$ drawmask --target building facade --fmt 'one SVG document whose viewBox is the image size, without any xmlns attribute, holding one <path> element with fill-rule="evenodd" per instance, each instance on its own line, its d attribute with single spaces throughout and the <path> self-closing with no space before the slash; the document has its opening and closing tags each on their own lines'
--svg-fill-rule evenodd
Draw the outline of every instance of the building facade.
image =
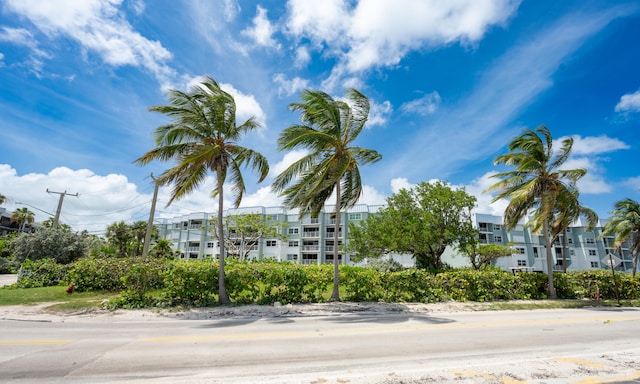
<svg viewBox="0 0 640 384">
<path fill-rule="evenodd" d="M 300 216 L 298 210 L 287 210 L 281 207 L 259 207 L 232 209 L 225 212 L 226 217 L 243 214 L 258 214 L 270 222 L 279 223 L 278 228 L 282 236 L 261 238 L 249 247 L 248 259 L 271 259 L 281 261 L 289 261 L 301 264 L 316 264 L 331 263 L 336 255 L 341 263 L 351 264 L 349 256 L 341 254 L 334 243 L 335 215 L 333 206 L 327 206 L 318 217 Z M 611 262 L 616 270 L 632 271 L 632 260 L 628 247 L 623 246 L 620 250 L 613 248 L 613 237 L 601 238 L 602 226 L 607 221 L 601 222 L 593 231 L 588 231 L 585 223 L 577 221 L 566 231 L 566 249 L 564 234 L 553 246 L 554 270 L 561 271 L 565 262 L 568 270 L 582 270 L 610 268 Z M 474 214 L 474 221 L 479 233 L 481 243 L 509 246 L 515 250 L 512 255 L 498 259 L 494 265 L 506 270 L 540 271 L 546 272 L 546 250 L 543 237 L 533 233 L 521 223 L 513 230 L 507 231 L 503 225 L 501 216 Z M 179 250 L 182 259 L 219 258 L 219 243 L 215 235 L 212 220 L 216 220 L 216 214 L 195 213 L 164 220 L 158 225 L 160 238 L 170 240 L 174 249 Z M 357 205 L 341 214 L 338 246 L 347 239 L 349 223 L 356 223 L 377 212 L 382 206 Z M 467 258 L 453 249 L 448 249 L 443 256 L 443 261 L 454 266 L 469 265 Z M 412 255 L 392 255 L 407 267 L 413 263 Z"/>
</svg>

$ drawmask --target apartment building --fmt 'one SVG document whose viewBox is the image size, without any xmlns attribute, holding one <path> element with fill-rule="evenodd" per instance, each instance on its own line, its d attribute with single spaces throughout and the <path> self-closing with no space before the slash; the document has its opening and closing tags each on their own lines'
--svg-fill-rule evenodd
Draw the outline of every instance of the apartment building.
<svg viewBox="0 0 640 384">
<path fill-rule="evenodd" d="M 336 255 L 341 263 L 352 264 L 348 254 L 342 255 L 334 243 L 335 215 L 333 206 L 327 206 L 316 219 L 304 215 L 301 219 L 298 210 L 287 210 L 281 207 L 258 207 L 231 209 L 225 212 L 225 216 L 244 214 L 258 214 L 273 223 L 280 223 L 278 227 L 284 237 L 264 237 L 249 246 L 248 259 L 272 259 L 280 261 L 290 261 L 302 264 L 316 264 L 331 263 Z M 613 237 L 600 238 L 603 222 L 592 231 L 587 231 L 586 224 L 578 220 L 566 232 L 566 249 L 564 234 L 553 246 L 554 270 L 563 270 L 563 263 L 567 263 L 567 270 L 583 270 L 609 268 L 611 261 L 617 270 L 631 271 L 632 261 L 628 247 L 623 246 L 620 251 L 612 247 Z M 511 246 L 514 250 L 512 256 L 500 258 L 494 263 L 504 270 L 546 271 L 546 250 L 543 237 L 533 233 L 521 223 L 513 230 L 507 231 L 502 223 L 502 217 L 485 214 L 475 214 L 474 219 L 481 243 Z M 179 250 L 183 259 L 219 258 L 219 243 L 213 234 L 215 230 L 210 221 L 216 219 L 216 214 L 202 212 L 163 220 L 158 226 L 161 238 L 170 240 L 175 250 Z M 347 238 L 349 223 L 356 223 L 377 212 L 382 206 L 372 206 L 361 204 L 341 213 L 338 247 Z M 443 256 L 443 261 L 454 266 L 468 265 L 468 260 L 454 249 L 448 249 Z M 392 255 L 395 259 L 408 266 L 413 263 L 412 255 Z M 229 236 L 233 241 L 233 233 Z"/>
</svg>

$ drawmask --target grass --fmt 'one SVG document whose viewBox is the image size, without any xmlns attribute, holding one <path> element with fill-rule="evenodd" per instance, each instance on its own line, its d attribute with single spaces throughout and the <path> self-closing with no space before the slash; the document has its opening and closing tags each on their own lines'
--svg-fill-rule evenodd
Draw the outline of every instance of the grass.
<svg viewBox="0 0 640 384">
<path fill-rule="evenodd" d="M 43 303 L 52 303 L 51 309 L 66 311 L 71 311 L 91 308 L 96 307 L 105 299 L 113 299 L 119 296 L 119 293 L 97 291 L 83 292 L 75 292 L 71 294 L 66 293 L 67 286 L 54 286 L 52 287 L 32 288 L 20 289 L 9 287 L 0 288 L 0 306 L 15 305 L 33 305 Z"/>
<path fill-rule="evenodd" d="M 521 302 L 517 301 L 509 302 L 510 301 L 488 303 L 485 309 L 490 310 L 520 310 L 543 309 L 567 309 L 576 308 L 599 307 L 617 307 L 619 303 L 615 300 L 540 300 L 538 301 L 533 301 Z M 620 300 L 620 306 L 627 307 L 640 307 L 640 300 Z"/>
</svg>

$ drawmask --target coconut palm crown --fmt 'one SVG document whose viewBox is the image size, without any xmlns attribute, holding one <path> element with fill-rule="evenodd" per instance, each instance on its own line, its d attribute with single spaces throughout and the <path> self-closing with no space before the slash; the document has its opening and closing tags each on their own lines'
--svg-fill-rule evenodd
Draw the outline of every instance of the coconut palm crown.
<svg viewBox="0 0 640 384">
<path fill-rule="evenodd" d="M 190 91 L 168 90 L 169 105 L 154 106 L 149 110 L 161 113 L 171 118 L 171 123 L 156 128 L 154 134 L 156 146 L 134 162 L 144 165 L 154 160 L 166 161 L 174 160 L 177 164 L 160 175 L 156 181 L 161 185 L 174 185 L 168 204 L 187 195 L 200 186 L 209 172 L 216 173 L 216 186 L 212 192 L 213 197 L 218 197 L 218 235 L 220 246 L 219 293 L 219 299 L 222 304 L 230 303 L 224 283 L 224 258 L 225 254 L 223 222 L 223 186 L 230 172 L 235 207 L 239 206 L 246 188 L 241 169 L 246 166 L 258 173 L 260 183 L 269 174 L 268 160 L 258 152 L 237 144 L 243 135 L 258 128 L 258 122 L 252 117 L 240 125 L 236 125 L 236 105 L 233 97 L 221 89 L 218 83 L 210 77 L 205 78 Z"/>
<path fill-rule="evenodd" d="M 576 185 L 577 181 L 587 173 L 585 169 L 566 170 L 561 168 L 569 157 L 573 144 L 573 138 L 564 139 L 558 152 L 554 154 L 553 141 L 549 128 L 540 125 L 536 130 L 526 129 L 522 134 L 511 141 L 508 146 L 509 152 L 498 156 L 494 161 L 494 165 L 506 165 L 515 169 L 498 173 L 491 177 L 502 179 L 486 190 L 498 192 L 493 202 L 502 199 L 508 199 L 509 203 L 504 213 L 504 225 L 509 230 L 514 229 L 520 220 L 533 213 L 532 219 L 528 224 L 542 233 L 545 241 L 547 265 L 549 297 L 555 298 L 556 294 L 553 282 L 553 257 L 551 252 L 552 238 L 551 224 L 557 219 L 566 222 L 557 213 L 569 208 L 575 209 L 575 204 L 562 207 L 562 202 L 577 200 L 578 193 Z"/>
<path fill-rule="evenodd" d="M 362 184 L 359 165 L 377 162 L 382 158 L 377 151 L 352 145 L 364 127 L 367 120 L 370 108 L 368 98 L 355 89 L 347 89 L 346 94 L 348 101 L 336 100 L 323 91 L 304 90 L 301 94 L 301 102 L 290 104 L 291 111 L 299 111 L 302 124 L 293 125 L 283 130 L 278 140 L 279 150 L 306 149 L 308 154 L 292 164 L 277 177 L 272 185 L 273 190 L 281 194 L 287 207 L 300 209 L 300 217 L 309 214 L 313 217 L 317 217 L 328 199 L 335 193 L 336 198 L 335 209 L 334 254 L 334 287 L 331 300 L 339 300 L 338 287 L 338 254 L 340 219 L 340 212 L 355 205 L 362 193 Z"/>
</svg>

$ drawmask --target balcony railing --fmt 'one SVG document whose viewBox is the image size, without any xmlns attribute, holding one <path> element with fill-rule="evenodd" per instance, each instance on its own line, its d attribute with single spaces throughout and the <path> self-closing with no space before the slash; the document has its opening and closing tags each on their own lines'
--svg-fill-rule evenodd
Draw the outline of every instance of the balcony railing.
<svg viewBox="0 0 640 384">
<path fill-rule="evenodd" d="M 303 231 L 302 236 L 304 238 L 318 238 L 320 235 L 320 231 Z"/>
<path fill-rule="evenodd" d="M 318 251 L 320 250 L 320 246 L 318 245 L 303 245 L 301 248 L 302 251 Z"/>
</svg>

